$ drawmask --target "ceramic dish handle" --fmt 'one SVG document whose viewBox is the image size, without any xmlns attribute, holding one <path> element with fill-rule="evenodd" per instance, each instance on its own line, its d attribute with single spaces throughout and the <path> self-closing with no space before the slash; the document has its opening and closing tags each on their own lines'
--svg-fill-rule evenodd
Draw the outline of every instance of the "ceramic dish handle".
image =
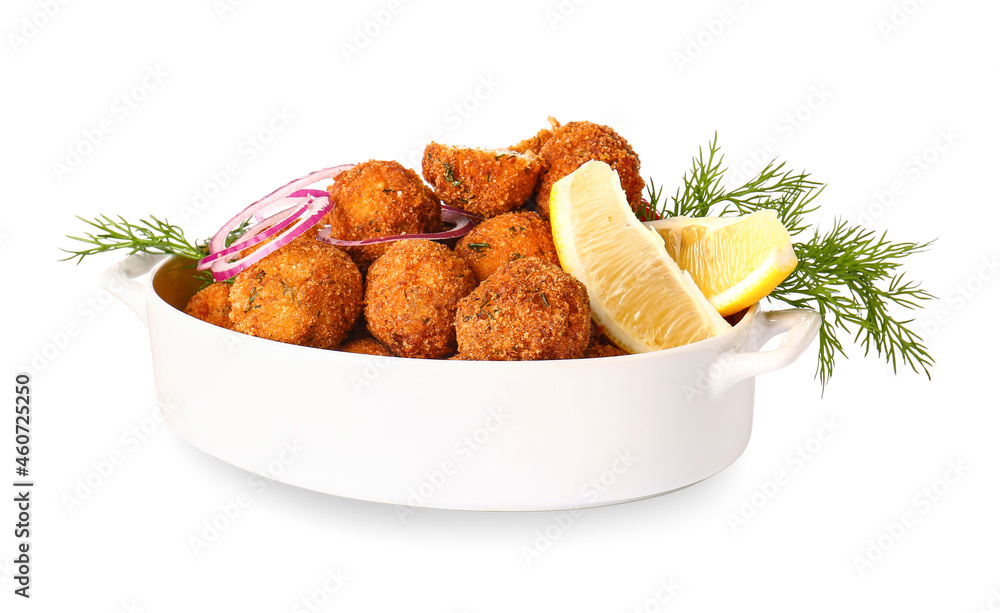
<svg viewBox="0 0 1000 613">
<path fill-rule="evenodd" d="M 148 327 L 144 289 L 144 285 L 135 279 L 150 272 L 155 265 L 168 256 L 139 253 L 130 255 L 122 261 L 112 266 L 103 273 L 99 281 L 102 287 L 120 299 L 137 315 L 144 325 Z"/>
<path fill-rule="evenodd" d="M 779 334 L 786 333 L 779 347 L 773 350 L 728 354 L 719 359 L 726 367 L 715 380 L 713 386 L 717 394 L 721 394 L 740 381 L 783 368 L 797 359 L 817 335 L 821 321 L 818 313 L 810 309 L 789 309 L 762 313 L 763 323 L 761 331 L 761 340 L 762 344 Z"/>
</svg>

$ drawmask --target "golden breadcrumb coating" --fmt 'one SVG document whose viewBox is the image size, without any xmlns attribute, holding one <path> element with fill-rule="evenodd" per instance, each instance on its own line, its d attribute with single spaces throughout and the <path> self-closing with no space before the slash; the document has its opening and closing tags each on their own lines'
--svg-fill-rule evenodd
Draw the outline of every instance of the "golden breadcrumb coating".
<svg viewBox="0 0 1000 613">
<path fill-rule="evenodd" d="M 227 283 L 212 283 L 199 291 L 190 299 L 185 308 L 185 313 L 199 319 L 220 327 L 231 329 L 232 323 L 229 318 L 231 306 L 229 297 L 231 284 Z"/>
<path fill-rule="evenodd" d="M 333 210 L 322 220 L 331 226 L 331 237 L 344 240 L 360 240 L 382 236 L 436 232 L 441 228 L 440 204 L 433 192 L 416 173 L 393 161 L 376 161 L 372 160 L 355 166 L 341 174 L 329 188 Z M 362 272 L 384 252 L 388 243 L 345 248 Z"/>
<path fill-rule="evenodd" d="M 505 264 L 459 303 L 455 321 L 459 353 L 467 360 L 535 360 L 576 358 L 582 355 L 588 344 L 591 334 L 591 313 L 587 291 L 584 285 L 556 265 L 538 258 L 524 258 Z"/>
<path fill-rule="evenodd" d="M 455 147 L 432 142 L 425 149 L 422 164 L 423 176 L 433 187 L 436 195 L 446 204 L 488 218 L 516 209 L 532 196 L 541 168 L 539 157 L 533 153 L 520 153 L 509 150 L 492 150 Z"/>
<path fill-rule="evenodd" d="M 614 345 L 609 343 L 591 342 L 587 347 L 584 353 L 581 357 L 588 358 L 617 356 L 622 355 L 628 355 L 628 352 L 625 351 Z"/>
<path fill-rule="evenodd" d="M 456 348 L 454 321 L 458 301 L 472 291 L 476 284 L 475 275 L 465 262 L 445 246 L 428 240 L 404 240 L 393 243 L 369 268 L 366 282 L 364 314 L 371 334 L 390 348 L 394 354 L 402 357 L 441 358 L 454 353 Z"/>
<path fill-rule="evenodd" d="M 644 183 L 640 173 L 640 160 L 626 140 L 609 127 L 589 122 L 571 122 L 555 130 L 551 138 L 546 141 L 539 152 L 544 166 L 535 195 L 540 212 L 547 218 L 550 192 L 553 184 L 563 177 L 571 173 L 588 161 L 595 160 L 606 162 L 617 172 L 629 204 L 635 211 L 640 204 Z"/>
<path fill-rule="evenodd" d="M 599 357 L 605 357 L 621 355 L 628 355 L 628 352 L 618 347 L 604 334 L 604 330 L 597 322 L 592 319 L 591 326 L 591 336 L 587 347 L 582 357 L 586 358 Z"/>
<path fill-rule="evenodd" d="M 551 129 L 542 128 L 534 137 L 523 140 L 508 149 L 522 153 L 539 153 L 542 146 L 552 135 L 554 130 L 560 127 L 560 123 L 554 118 L 550 116 L 548 119 Z"/>
<path fill-rule="evenodd" d="M 370 337 L 349 340 L 345 342 L 336 349 L 339 351 L 360 354 L 374 355 L 379 356 L 392 356 L 394 355 L 388 347 L 379 341 Z"/>
<path fill-rule="evenodd" d="M 555 248 L 549 223 L 533 212 L 511 212 L 489 219 L 479 224 L 458 242 L 455 248 L 455 253 L 464 259 L 475 273 L 480 282 L 485 280 L 503 265 L 511 261 L 527 257 L 537 257 L 555 264 L 559 264 L 558 256 Z"/>
<path fill-rule="evenodd" d="M 365 320 L 363 307 L 361 312 L 357 318 L 354 325 L 348 335 L 347 340 L 352 340 L 364 338 L 372 338 L 367 328 L 367 321 Z M 363 296 L 364 291 L 363 289 L 362 294 Z"/>
<path fill-rule="evenodd" d="M 234 330 L 255 336 L 288 343 L 324 348 L 334 348 L 344 340 L 361 311 L 362 299 L 362 278 L 357 266 L 340 248 L 310 239 L 297 239 L 265 257 L 237 275 L 230 291 L 231 310 L 229 314 Z"/>
</svg>

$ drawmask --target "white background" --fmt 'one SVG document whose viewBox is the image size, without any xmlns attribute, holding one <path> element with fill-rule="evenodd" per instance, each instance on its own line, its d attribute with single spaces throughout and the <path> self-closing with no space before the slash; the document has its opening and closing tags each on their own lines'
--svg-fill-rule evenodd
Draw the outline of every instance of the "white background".
<svg viewBox="0 0 1000 613">
<path fill-rule="evenodd" d="M 996 3 L 899 0 L 824 2 L 769 1 L 472 3 L 425 0 L 347 2 L 70 2 L 7 0 L 2 12 L 3 213 L 0 217 L 4 403 L 13 403 L 13 377 L 23 365 L 35 369 L 31 602 L 12 596 L 13 492 L 0 482 L 3 610 L 290 611 L 305 597 L 325 602 L 323 610 L 499 611 L 772 610 L 969 611 L 1000 607 L 1000 452 L 996 395 L 998 204 L 995 185 L 999 73 Z M 196 237 L 209 236 L 228 216 L 276 186 L 315 168 L 371 158 L 407 160 L 432 137 L 453 144 L 502 146 L 533 134 L 548 117 L 609 123 L 628 139 L 642 159 L 642 173 L 673 190 L 694 153 L 717 132 L 731 165 L 751 164 L 761 146 L 774 143 L 778 156 L 828 184 L 816 222 L 827 228 L 835 215 L 864 222 L 898 240 L 937 241 L 931 251 L 908 261 L 909 272 L 940 299 L 915 315 L 936 360 L 932 382 L 850 348 L 822 399 L 813 374 L 816 346 L 790 368 L 758 379 L 754 438 L 737 463 L 702 484 L 656 499 L 587 511 L 560 529 L 556 513 L 478 513 L 425 510 L 401 524 L 391 506 L 334 498 L 272 482 L 210 547 L 196 556 L 188 540 L 242 492 L 252 491 L 247 474 L 198 452 L 153 419 L 155 407 L 148 339 L 135 316 L 100 290 L 96 278 L 119 254 L 74 264 L 57 261 L 66 235 L 83 231 L 74 215 L 166 216 Z M 116 450 L 125 458 L 80 505 L 67 508 L 67 497 Z M 13 479 L 12 426 L 4 425 L 1 475 Z M 791 475 L 772 497 L 754 496 L 778 470 Z M 523 554 L 546 532 L 557 535 L 530 565 Z M 820 446 L 812 440 L 827 419 L 839 425 L 835 437 Z M 916 523 L 894 538 L 885 531 L 909 511 Z M 889 550 L 860 570 L 860 560 L 879 539 Z M 348 577 L 333 595 L 321 591 L 327 572 Z M 968 467 L 950 486 L 941 482 L 951 462 Z M 751 500 L 759 503 L 744 525 L 731 522 Z M 128 432 L 137 426 L 152 432 L 133 448 Z M 788 456 L 811 444 L 814 453 L 798 464 Z"/>
</svg>

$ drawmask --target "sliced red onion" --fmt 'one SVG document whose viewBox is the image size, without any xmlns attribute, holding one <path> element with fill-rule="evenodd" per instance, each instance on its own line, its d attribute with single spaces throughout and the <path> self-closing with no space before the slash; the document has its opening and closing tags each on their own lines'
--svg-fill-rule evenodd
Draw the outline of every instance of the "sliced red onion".
<svg viewBox="0 0 1000 613">
<path fill-rule="evenodd" d="M 443 221 L 456 224 L 454 228 L 446 231 L 432 233 L 406 234 L 377 237 L 356 241 L 335 239 L 330 236 L 332 231 L 331 227 L 327 226 L 319 231 L 317 240 L 337 246 L 363 246 L 403 240 L 427 239 L 432 240 L 445 240 L 464 236 L 472 229 L 473 223 L 466 215 L 450 207 L 442 206 L 441 216 Z"/>
<path fill-rule="evenodd" d="M 309 189 L 302 189 L 288 195 L 287 198 L 300 198 L 309 197 L 320 198 L 329 197 L 329 193 L 325 190 Z"/>
<path fill-rule="evenodd" d="M 230 232 L 237 228 L 245 221 L 252 217 L 259 220 L 258 213 L 263 217 L 275 212 L 269 208 L 276 203 L 281 203 L 292 194 L 322 180 L 332 179 L 353 166 L 353 164 L 347 164 L 319 170 L 292 181 L 274 191 L 246 208 L 224 224 L 209 242 L 209 253 L 214 254 L 226 248 L 226 240 Z"/>
<path fill-rule="evenodd" d="M 205 270 L 211 268 L 214 262 L 265 241 L 288 228 L 309 211 L 309 205 L 305 204 L 297 209 L 288 209 L 261 221 L 229 247 L 218 252 L 209 255 L 200 260 L 197 266 L 197 270 Z"/>
<path fill-rule="evenodd" d="M 262 224 L 273 223 L 270 220 L 278 217 L 281 213 L 294 209 L 297 204 L 296 200 L 300 200 L 304 201 L 307 198 L 325 198 L 330 196 L 325 190 L 309 189 L 301 189 L 290 194 L 283 200 L 273 203 L 273 207 L 267 207 L 256 212 L 253 218 L 255 223 L 255 227 Z"/>
<path fill-rule="evenodd" d="M 299 217 L 304 213 L 310 199 L 304 199 L 296 209 L 294 202 L 290 207 L 265 218 L 247 230 L 237 241 L 250 239 L 261 231 L 280 223 L 290 217 Z"/>
<path fill-rule="evenodd" d="M 270 219 L 284 211 L 294 210 L 297 203 L 306 199 L 291 199 L 290 197 L 281 201 L 273 203 L 273 205 L 260 210 L 255 213 L 250 220 L 253 221 L 254 226 L 260 225 Z"/>
<path fill-rule="evenodd" d="M 471 219 L 479 220 L 481 221 L 485 219 L 483 216 L 475 214 L 466 210 L 460 208 L 454 207 L 448 205 L 442 204 L 441 206 L 442 210 L 455 212 L 463 215 Z"/>
<path fill-rule="evenodd" d="M 294 240 L 321 221 L 333 208 L 328 192 L 306 187 L 324 179 L 333 179 L 354 165 L 343 165 L 315 172 L 290 182 L 251 205 L 227 222 L 212 238 L 209 244 L 209 254 L 198 262 L 198 270 L 211 269 L 214 281 L 223 281 L 232 277 Z M 441 215 L 442 221 L 454 224 L 452 229 L 441 232 L 388 236 L 355 241 L 347 241 L 330 238 L 331 230 L 329 226 L 320 231 L 318 239 L 326 243 L 341 246 L 361 246 L 401 240 L 423 239 L 442 240 L 460 237 L 469 232 L 473 225 L 470 213 L 443 205 Z M 225 241 L 232 231 L 249 220 L 257 222 L 228 248 Z M 269 240 L 271 241 L 245 257 L 238 257 L 242 251 Z M 305 203 L 296 202 L 305 198 Z"/>
<path fill-rule="evenodd" d="M 303 215 L 296 217 L 290 217 L 294 222 L 282 233 L 269 243 L 245 257 L 229 262 L 224 259 L 217 259 L 210 267 L 212 271 L 213 279 L 217 282 L 229 279 L 297 238 L 320 221 L 334 207 L 328 199 L 310 199 Z"/>
</svg>

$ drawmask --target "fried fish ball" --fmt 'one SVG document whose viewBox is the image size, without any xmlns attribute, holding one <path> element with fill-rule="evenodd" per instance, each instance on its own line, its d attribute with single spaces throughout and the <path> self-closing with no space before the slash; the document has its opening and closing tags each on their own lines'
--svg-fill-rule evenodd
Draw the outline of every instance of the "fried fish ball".
<svg viewBox="0 0 1000 613">
<path fill-rule="evenodd" d="M 423 177 L 434 187 L 435 193 L 445 204 L 466 210 L 474 214 L 489 218 L 515 209 L 529 199 L 534 191 L 541 168 L 539 157 L 533 153 L 520 153 L 509 150 L 493 150 L 453 147 L 432 142 L 425 149 L 422 164 Z"/>
<path fill-rule="evenodd" d="M 371 160 L 357 165 L 341 174 L 329 189 L 333 209 L 323 220 L 331 226 L 331 237 L 344 240 L 358 240 L 391 235 L 437 232 L 441 227 L 440 203 L 432 191 L 415 172 L 393 161 L 377 161 Z M 387 243 L 347 248 L 347 252 L 364 273 L 368 266 L 386 250 Z"/>
<path fill-rule="evenodd" d="M 629 353 L 612 344 L 601 342 L 592 342 L 587 347 L 584 353 L 581 357 L 588 358 L 618 356 L 623 355 L 627 355 Z"/>
<path fill-rule="evenodd" d="M 338 351 L 379 356 L 392 356 L 394 355 L 388 347 L 379 341 L 370 337 L 349 340 L 345 342 L 337 348 Z"/>
<path fill-rule="evenodd" d="M 626 140 L 609 127 L 589 122 L 572 122 L 559 127 L 541 147 L 539 154 L 544 166 L 535 195 L 536 201 L 543 216 L 548 217 L 550 191 L 554 183 L 575 170 L 588 161 L 597 160 L 606 162 L 617 172 L 629 204 L 634 211 L 640 205 L 644 183 L 639 171 L 640 160 Z"/>
<path fill-rule="evenodd" d="M 231 310 L 229 316 L 235 330 L 254 336 L 294 344 L 323 348 L 334 348 L 346 338 L 362 308 L 362 277 L 356 265 L 340 248 L 310 239 L 297 239 L 258 261 L 237 275 L 230 291 Z"/>
<path fill-rule="evenodd" d="M 591 311 L 586 287 L 556 265 L 538 258 L 524 258 L 505 264 L 459 303 L 455 321 L 459 353 L 467 360 L 533 360 L 577 358 L 581 356 L 588 345 L 591 329 Z"/>
<path fill-rule="evenodd" d="M 549 223 L 533 212 L 511 212 L 489 219 L 479 224 L 458 242 L 455 248 L 455 253 L 464 259 L 475 273 L 480 282 L 485 280 L 503 265 L 511 261 L 527 257 L 537 257 L 555 264 L 559 264 L 558 256 L 555 248 Z"/>
<path fill-rule="evenodd" d="M 364 316 L 363 306 L 362 310 L 356 320 L 354 325 L 348 335 L 347 341 L 365 338 L 372 338 L 367 328 L 367 322 Z M 364 288 L 363 287 L 362 296 L 364 292 Z"/>
<path fill-rule="evenodd" d="M 601 357 L 606 357 L 622 355 L 629 355 L 628 352 L 618 347 L 605 335 L 604 330 L 597 322 L 592 319 L 591 326 L 591 336 L 587 347 L 582 357 L 586 358 Z"/>
<path fill-rule="evenodd" d="M 521 153 L 539 153 L 542 146 L 553 134 L 551 130 L 543 128 L 534 136 L 528 139 L 523 140 L 508 148 L 514 151 Z M 550 116 L 548 120 L 553 131 L 560 127 L 560 123 L 554 118 Z"/>
<path fill-rule="evenodd" d="M 231 285 L 227 283 L 213 283 L 198 291 L 188 302 L 185 309 L 185 313 L 211 324 L 232 330 L 232 323 L 229 317 L 229 313 L 231 309 L 230 296 Z"/>
<path fill-rule="evenodd" d="M 475 275 L 465 262 L 445 246 L 428 240 L 404 240 L 393 243 L 380 258 L 371 265 L 368 272 L 364 311 L 370 333 L 400 357 L 440 358 L 454 353 L 456 346 L 454 322 L 458 301 L 472 291 L 476 284 Z"/>
</svg>

